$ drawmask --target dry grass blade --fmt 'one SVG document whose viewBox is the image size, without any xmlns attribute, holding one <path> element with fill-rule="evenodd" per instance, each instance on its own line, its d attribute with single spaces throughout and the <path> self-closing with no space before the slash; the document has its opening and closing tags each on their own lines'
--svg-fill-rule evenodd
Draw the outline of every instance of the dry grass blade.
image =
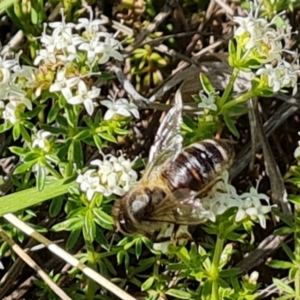
<svg viewBox="0 0 300 300">
<path fill-rule="evenodd" d="M 9 244 L 17 255 L 27 264 L 34 270 L 35 270 L 39 275 L 52 290 L 55 294 L 59 296 L 61 299 L 72 300 L 62 289 L 55 284 L 52 280 L 36 263 L 22 248 L 18 245 L 0 228 L 0 235 L 3 239 L 5 241 Z"/>
<path fill-rule="evenodd" d="M 263 150 L 264 159 L 267 173 L 269 177 L 271 186 L 272 195 L 272 199 L 273 203 L 277 204 L 282 210 L 284 214 L 291 216 L 292 214 L 291 207 L 288 201 L 287 196 L 287 191 L 286 191 L 282 176 L 280 173 L 278 166 L 276 162 L 272 151 L 263 128 L 262 122 L 257 107 L 254 106 L 253 110 L 254 114 L 255 122 L 258 135 L 258 138 Z"/>
<path fill-rule="evenodd" d="M 266 288 L 260 291 L 259 292 L 258 299 L 263 299 L 271 297 L 271 295 L 276 294 L 278 295 L 280 291 L 277 286 L 274 283 L 272 284 Z M 282 278 L 281 281 L 286 284 L 289 284 L 293 282 L 293 280 L 288 278 L 289 277 L 284 277 L 286 278 Z"/>
<path fill-rule="evenodd" d="M 286 102 L 284 102 L 272 117 L 266 122 L 265 121 L 264 127 L 265 135 L 268 137 L 283 123 L 285 122 L 287 118 L 294 114 L 299 108 L 290 104 Z M 235 178 L 236 177 L 246 168 L 249 163 L 251 159 L 251 150 L 250 152 L 251 143 L 248 143 L 238 155 L 236 159 L 236 162 L 230 171 L 231 178 Z"/>
<path fill-rule="evenodd" d="M 254 251 L 250 252 L 245 258 L 235 265 L 235 267 L 242 269 L 242 273 L 245 273 L 264 262 L 265 258 L 268 256 L 277 249 L 288 236 L 276 236 L 272 234 L 263 240 Z"/>
<path fill-rule="evenodd" d="M 81 271 L 88 277 L 123 300 L 137 300 L 114 284 L 110 281 L 82 263 L 74 257 L 64 250 L 40 234 L 30 227 L 25 223 L 12 214 L 6 214 L 2 217 L 27 235 L 31 237 L 39 242 L 43 244 L 53 253 L 74 267 L 78 268 Z M 65 299 L 70 299 L 68 298 L 62 298 Z"/>
</svg>

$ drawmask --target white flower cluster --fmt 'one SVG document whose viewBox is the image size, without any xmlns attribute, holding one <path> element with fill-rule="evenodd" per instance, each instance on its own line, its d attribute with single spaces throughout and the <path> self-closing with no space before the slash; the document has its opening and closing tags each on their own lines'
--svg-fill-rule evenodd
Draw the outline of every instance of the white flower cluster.
<svg viewBox="0 0 300 300">
<path fill-rule="evenodd" d="M 99 26 L 105 22 L 97 19 L 92 21 L 93 15 L 90 9 L 90 19 L 83 18 L 79 20 L 77 26 L 73 23 L 66 23 L 62 11 L 62 22 L 55 22 L 48 24 L 53 30 L 51 35 L 47 35 L 47 24 L 44 29 L 41 39 L 42 49 L 38 50 L 38 54 L 33 63 L 41 68 L 45 67 L 49 69 L 57 69 L 55 81 L 49 87 L 49 92 L 61 93 L 67 102 L 72 105 L 83 105 L 89 115 L 93 114 L 95 106 L 94 100 L 100 95 L 100 89 L 94 86 L 90 86 L 85 78 L 86 76 L 93 75 L 93 68 L 95 65 L 104 64 L 111 58 L 122 61 L 123 57 L 119 52 L 122 47 L 119 41 L 114 38 L 110 33 L 99 31 Z M 75 73 L 73 64 L 80 65 L 84 60 L 85 64 L 84 69 L 84 74 L 80 74 L 80 70 Z M 37 89 L 35 93 L 36 97 L 40 95 L 42 89 Z"/>
<path fill-rule="evenodd" d="M 217 182 L 209 193 L 205 198 L 201 199 L 201 203 L 208 213 L 207 218 L 214 222 L 215 222 L 217 215 L 221 215 L 228 209 L 232 207 L 238 208 L 235 218 L 235 222 L 239 222 L 247 218 L 254 220 L 258 220 L 261 226 L 264 228 L 266 227 L 266 214 L 270 212 L 272 207 L 269 203 L 269 198 L 268 196 L 257 191 L 258 187 L 258 182 L 256 187 L 251 187 L 249 192 L 238 195 L 235 188 L 228 183 L 228 172 L 223 172 L 221 179 Z M 261 200 L 265 200 L 265 204 L 262 204 Z"/>
<path fill-rule="evenodd" d="M 93 15 L 90 8 L 90 19 L 82 18 L 78 20 L 79 24 L 75 25 L 74 23 L 66 23 L 62 11 L 62 22 L 54 22 L 49 24 L 49 27 L 53 29 L 52 36 L 46 34 L 47 26 L 45 26 L 44 31 L 41 38 L 41 42 L 43 47 L 39 52 L 34 62 L 35 65 L 40 65 L 41 62 L 46 65 L 65 64 L 80 60 L 80 51 L 87 53 L 87 63 L 89 67 L 93 67 L 96 64 L 105 64 L 111 57 L 121 61 L 123 60 L 122 55 L 117 51 L 123 48 L 119 42 L 109 33 L 99 31 L 99 26 L 106 22 L 97 19 L 92 21 Z"/>
<path fill-rule="evenodd" d="M 20 114 L 26 108 L 30 110 L 32 109 L 32 103 L 27 97 L 25 89 L 26 85 L 23 81 L 23 84 L 18 83 L 18 78 L 21 77 L 30 78 L 31 67 L 20 67 L 19 62 L 19 57 L 8 58 L 6 57 L 13 54 L 9 53 L 3 57 L 0 57 L 0 105 L 1 117 L 12 124 L 16 124 L 19 120 Z"/>
<path fill-rule="evenodd" d="M 235 29 L 234 36 L 238 44 L 243 50 L 243 56 L 240 60 L 249 61 L 254 60 L 265 66 L 261 67 L 256 73 L 257 77 L 261 76 L 267 86 L 275 93 L 285 88 L 293 87 L 293 94 L 296 94 L 297 90 L 297 73 L 291 64 L 285 61 L 282 56 L 284 50 L 283 39 L 290 36 L 290 27 L 287 23 L 283 25 L 284 20 L 277 14 L 270 22 L 263 18 L 258 18 L 258 15 L 260 7 L 257 2 L 250 2 L 251 9 L 247 17 L 234 17 L 234 20 L 239 26 Z"/>
<path fill-rule="evenodd" d="M 111 98 L 113 97 L 108 96 L 109 99 L 101 101 L 100 103 L 108 108 L 104 116 L 104 120 L 106 120 L 113 119 L 115 115 L 119 115 L 123 116 L 128 117 L 132 115 L 136 118 L 139 118 L 139 112 L 137 107 L 134 103 L 130 102 L 126 99 L 125 98 L 115 99 L 117 97 Z"/>
<path fill-rule="evenodd" d="M 79 185 L 81 191 L 86 193 L 87 199 L 91 201 L 95 194 L 96 193 L 100 193 L 105 196 L 109 196 L 113 194 L 120 196 L 124 195 L 136 182 L 138 177 L 136 172 L 132 168 L 132 163 L 129 159 L 125 159 L 123 154 L 118 157 L 108 154 L 110 155 L 103 155 L 103 160 L 95 160 L 91 162 L 91 165 L 96 166 L 98 170 L 89 170 L 82 174 L 79 174 L 76 181 Z"/>
</svg>

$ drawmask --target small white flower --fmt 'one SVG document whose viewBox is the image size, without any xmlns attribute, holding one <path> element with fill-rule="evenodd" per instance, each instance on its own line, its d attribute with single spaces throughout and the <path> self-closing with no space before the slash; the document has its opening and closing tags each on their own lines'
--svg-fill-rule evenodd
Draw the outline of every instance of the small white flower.
<svg viewBox="0 0 300 300">
<path fill-rule="evenodd" d="M 124 60 L 123 56 L 116 50 L 123 49 L 123 48 L 120 42 L 114 38 L 111 34 L 103 32 L 101 32 L 97 35 L 101 40 L 104 39 L 104 41 L 99 43 L 98 53 L 100 54 L 99 57 L 98 64 L 105 64 L 111 57 L 117 60 L 122 61 Z"/>
<path fill-rule="evenodd" d="M 207 110 L 217 111 L 217 107 L 215 103 L 215 95 L 213 94 L 205 95 L 204 91 L 200 91 L 199 95 L 201 99 L 202 102 L 198 104 L 198 107 L 200 108 L 209 109 Z"/>
<path fill-rule="evenodd" d="M 40 65 L 42 61 L 45 64 L 53 65 L 57 63 L 58 60 L 57 57 L 54 52 L 50 52 L 46 49 L 41 49 L 37 51 L 37 55 L 38 54 L 35 58 L 33 63 L 35 64 L 33 65 Z"/>
<path fill-rule="evenodd" d="M 256 285 L 257 283 L 257 281 L 259 277 L 259 273 L 258 271 L 254 271 L 249 275 L 251 276 L 247 276 L 246 274 L 245 279 L 246 279 L 248 283 Z"/>
<path fill-rule="evenodd" d="M 139 112 L 136 105 L 133 103 L 124 98 L 119 98 L 121 99 L 116 100 L 110 97 L 109 98 L 111 99 L 100 101 L 100 103 L 108 108 L 104 116 L 104 120 L 108 120 L 113 118 L 116 115 L 121 115 L 127 117 L 131 116 L 131 113 L 135 118 L 139 118 Z"/>
<path fill-rule="evenodd" d="M 0 84 L 5 84 L 9 82 L 11 75 L 11 71 L 15 68 L 13 67 L 19 66 L 19 63 L 18 58 L 10 59 L 6 59 L 0 56 Z"/>
<path fill-rule="evenodd" d="M 36 138 L 33 140 L 32 144 L 32 148 L 39 148 L 47 152 L 49 151 L 50 147 L 49 139 L 52 135 L 52 133 L 43 130 L 39 130 L 36 134 Z"/>
<path fill-rule="evenodd" d="M 49 27 L 53 28 L 54 29 L 52 35 L 54 38 L 58 37 L 62 37 L 67 40 L 72 38 L 72 29 L 75 28 L 75 24 L 73 23 L 66 23 L 65 20 L 64 11 L 62 8 L 61 11 L 62 21 L 60 22 L 53 22 L 49 23 Z"/>
<path fill-rule="evenodd" d="M 83 34 L 84 37 L 90 39 L 94 37 L 99 30 L 99 26 L 104 24 L 105 22 L 105 21 L 98 19 L 93 20 L 93 12 L 91 8 L 89 6 L 88 9 L 90 14 L 90 18 L 89 19 L 85 18 L 80 18 L 78 19 L 78 23 L 75 27 L 76 30 L 80 30 L 84 27 L 85 31 Z"/>
<path fill-rule="evenodd" d="M 77 183 L 79 184 L 80 190 L 86 194 L 88 200 L 91 201 L 95 194 L 96 193 L 103 193 L 106 191 L 104 187 L 100 184 L 100 180 L 97 174 L 94 170 L 88 170 L 83 174 L 79 174 L 76 180 Z"/>
<path fill-rule="evenodd" d="M 97 167 L 97 170 L 90 170 L 83 174 L 79 174 L 77 181 L 80 185 L 80 189 L 87 194 L 89 201 L 93 197 L 94 193 L 100 193 L 105 196 L 109 196 L 113 194 L 120 196 L 122 196 L 136 183 L 137 177 L 137 173 L 132 169 L 130 160 L 125 159 L 123 154 L 118 158 L 111 155 L 104 155 L 102 160 L 95 160 L 91 162 L 91 165 Z"/>
<path fill-rule="evenodd" d="M 275 93 L 281 90 L 281 89 L 293 87 L 293 94 L 294 96 L 297 92 L 297 80 L 298 78 L 297 73 L 292 66 L 292 65 L 287 62 L 283 60 L 281 60 L 277 65 L 276 67 L 272 67 L 274 66 L 270 64 L 267 64 L 256 72 L 256 75 L 261 76 L 262 79 L 266 81 L 269 87 L 272 88 L 273 92 Z"/>
<path fill-rule="evenodd" d="M 235 222 L 240 222 L 245 219 L 249 217 L 253 220 L 259 220 L 260 225 L 265 229 L 266 223 L 266 219 L 265 215 L 271 211 L 271 207 L 269 204 L 269 197 L 266 195 L 257 191 L 259 182 L 258 180 L 256 188 L 251 187 L 249 192 L 238 195 L 235 188 L 228 183 L 228 172 L 224 172 L 220 178 L 205 198 L 201 199 L 203 206 L 209 213 L 207 218 L 213 222 L 215 222 L 217 216 L 222 214 L 230 208 L 235 207 L 237 208 L 237 212 L 235 218 Z M 261 204 L 261 200 L 265 200 L 266 205 Z"/>
<path fill-rule="evenodd" d="M 10 102 L 16 102 L 20 104 L 24 104 L 25 105 L 27 109 L 32 110 L 32 103 L 26 96 L 26 95 L 25 91 L 20 88 L 21 87 L 15 84 L 13 84 L 9 86 L 11 87 L 10 88 L 6 96 Z"/>
<path fill-rule="evenodd" d="M 78 49 L 83 51 L 87 53 L 87 59 L 89 63 L 93 65 L 93 64 L 97 62 L 99 53 L 101 53 L 102 49 L 102 47 L 100 47 L 98 38 L 96 37 L 86 42 L 85 42 L 80 45 L 79 45 Z"/>
<path fill-rule="evenodd" d="M 89 115 L 92 115 L 95 107 L 93 100 L 94 99 L 98 97 L 100 93 L 100 88 L 97 88 L 93 86 L 91 90 L 88 90 L 86 85 L 84 81 L 80 80 L 78 83 L 78 88 L 77 95 L 74 96 L 70 98 L 66 99 L 69 104 L 75 105 L 79 104 L 83 104 L 86 110 Z"/>
<path fill-rule="evenodd" d="M 257 18 L 261 7 L 256 3 L 250 2 L 251 7 L 250 11 L 246 17 L 234 17 L 234 21 L 240 26 L 235 29 L 234 35 L 238 43 L 245 51 L 243 59 L 251 58 L 253 55 L 264 63 L 271 62 L 275 60 L 280 61 L 283 49 L 283 45 L 281 41 L 285 38 L 290 36 L 290 26 L 286 23 L 284 29 L 282 29 L 283 25 L 283 20 L 281 20 L 281 28 L 277 27 L 277 20 L 280 15 L 276 15 L 270 22 L 263 18 Z"/>
<path fill-rule="evenodd" d="M 0 269 L 2 269 L 3 271 L 4 267 L 1 261 L 0 262 Z"/>
<path fill-rule="evenodd" d="M 19 108 L 22 103 L 17 101 L 12 101 L 8 103 L 7 103 L 3 112 L 2 111 L 2 116 L 4 120 L 8 121 L 12 124 L 15 124 L 20 121 L 20 115 Z"/>
<path fill-rule="evenodd" d="M 65 74 L 66 70 L 64 69 L 57 71 L 56 79 L 54 83 L 49 87 L 49 91 L 52 92 L 61 92 L 63 96 L 64 96 L 66 100 L 72 97 L 73 96 L 72 93 L 71 89 L 79 83 L 80 78 L 76 76 L 68 79 L 65 76 Z"/>
</svg>

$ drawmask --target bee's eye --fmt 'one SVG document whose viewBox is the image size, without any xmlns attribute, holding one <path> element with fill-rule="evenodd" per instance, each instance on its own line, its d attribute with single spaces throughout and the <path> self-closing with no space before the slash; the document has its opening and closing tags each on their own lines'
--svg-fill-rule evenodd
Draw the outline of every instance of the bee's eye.
<svg viewBox="0 0 300 300">
<path fill-rule="evenodd" d="M 132 211 L 134 214 L 139 212 L 140 210 L 145 208 L 149 202 L 150 200 L 150 198 L 146 195 L 145 195 L 142 197 L 137 198 L 132 201 L 131 206 Z"/>
</svg>

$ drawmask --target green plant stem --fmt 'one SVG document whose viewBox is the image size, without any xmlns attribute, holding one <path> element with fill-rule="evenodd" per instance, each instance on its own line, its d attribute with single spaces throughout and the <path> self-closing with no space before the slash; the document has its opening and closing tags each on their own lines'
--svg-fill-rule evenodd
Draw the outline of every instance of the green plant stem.
<svg viewBox="0 0 300 300">
<path fill-rule="evenodd" d="M 221 109 L 221 112 L 224 112 L 233 106 L 234 106 L 241 103 L 245 102 L 252 97 L 256 95 L 251 90 L 247 92 L 236 98 L 225 104 L 224 105 Z"/>
<path fill-rule="evenodd" d="M 214 253 L 213 260 L 211 268 L 211 273 L 210 271 L 212 282 L 212 298 L 210 299 L 219 300 L 219 294 L 218 290 L 219 286 L 219 268 L 221 256 L 222 253 L 225 240 L 225 239 L 218 236 L 217 239 Z"/>
<path fill-rule="evenodd" d="M 295 260 L 297 263 L 298 268 L 297 269 L 295 276 L 295 283 L 294 281 L 295 289 L 295 300 L 300 300 L 300 269 L 299 265 L 300 259 L 300 207 L 299 205 L 295 205 L 295 213 L 294 211 L 295 217 L 295 229 L 296 227 L 295 234 Z"/>
<path fill-rule="evenodd" d="M 226 87 L 224 92 L 222 96 L 220 102 L 220 106 L 222 110 L 224 104 L 228 101 L 229 96 L 233 88 L 234 83 L 239 72 L 239 70 L 238 68 L 234 68 L 228 84 Z"/>
<path fill-rule="evenodd" d="M 95 270 L 97 270 L 97 266 L 96 259 L 97 255 L 96 254 L 93 246 L 92 243 L 86 240 L 85 242 L 86 244 L 88 259 L 88 266 Z M 95 298 L 95 294 L 98 288 L 97 284 L 91 278 L 87 278 L 87 284 L 86 299 L 91 300 L 92 300 Z"/>
</svg>

